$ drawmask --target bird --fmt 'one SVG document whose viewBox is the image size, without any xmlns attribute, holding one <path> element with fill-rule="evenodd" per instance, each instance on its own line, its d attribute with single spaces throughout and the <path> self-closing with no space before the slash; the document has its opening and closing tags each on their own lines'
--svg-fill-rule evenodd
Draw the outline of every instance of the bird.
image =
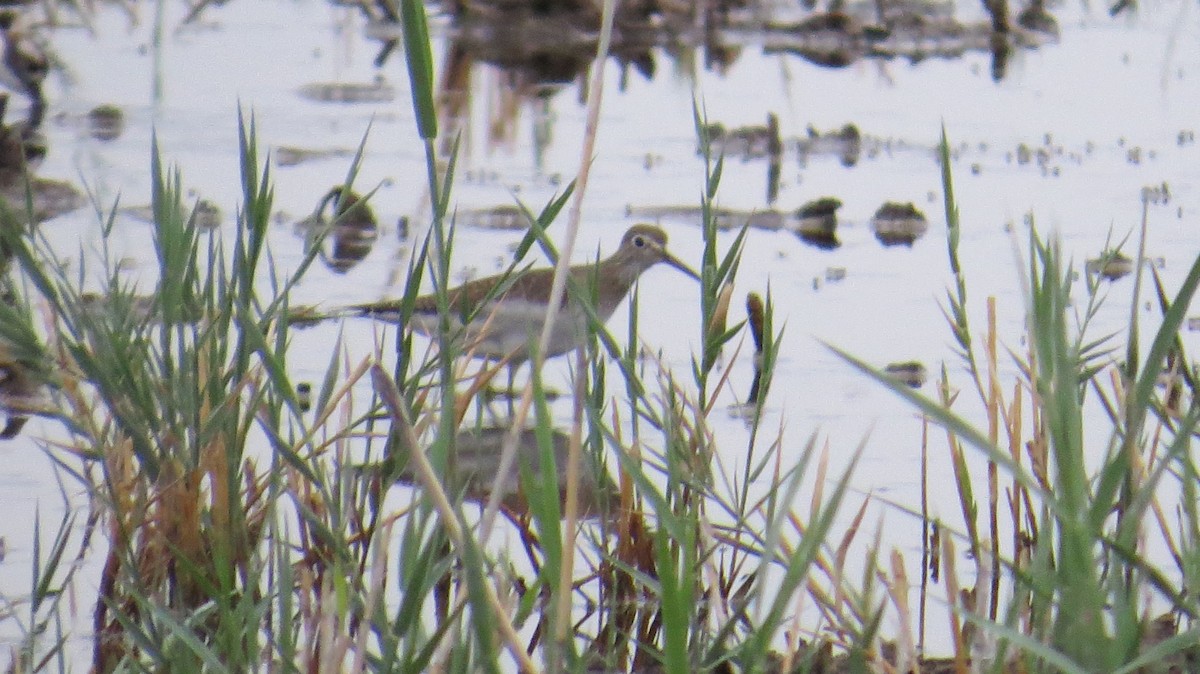
<svg viewBox="0 0 1200 674">
<path fill-rule="evenodd" d="M 516 436 L 516 462 L 523 470 L 509 470 L 504 479 L 496 483 L 504 443 L 511 430 L 508 426 L 500 425 L 460 431 L 455 436 L 455 461 L 449 483 L 462 490 L 463 499 L 485 505 L 491 496 L 493 487 L 499 486 L 502 512 L 513 519 L 530 514 L 529 494 L 522 487 L 531 484 L 545 484 L 542 444 L 535 429 L 522 429 Z M 615 514 L 620 500 L 619 489 L 607 471 L 603 471 L 586 459 L 581 462 L 577 495 L 578 514 L 581 519 L 609 519 Z M 414 464 L 408 459 L 414 448 L 401 445 L 396 453 L 379 463 L 353 467 L 355 471 L 370 477 L 390 475 L 397 484 L 416 485 L 420 483 Z M 552 428 L 549 438 L 553 461 L 547 465 L 556 472 L 561 514 L 565 505 L 570 435 Z M 527 473 L 533 482 L 525 482 L 522 476 Z"/>
<path fill-rule="evenodd" d="M 539 338 L 543 328 L 554 272 L 553 268 L 537 268 L 510 275 L 501 274 L 473 280 L 448 291 L 449 319 L 452 334 L 464 329 L 463 353 L 490 360 L 506 360 L 511 367 L 530 359 L 530 343 Z M 626 231 L 617 250 L 610 256 L 597 262 L 572 265 L 569 272 L 573 283 L 585 292 L 592 288 L 595 315 L 603 322 L 613 314 L 643 271 L 663 262 L 699 282 L 699 275 L 667 250 L 667 235 L 661 228 L 648 224 L 636 224 Z M 569 291 L 562 301 L 545 355 L 552 358 L 584 344 L 587 335 L 588 314 Z M 415 331 L 434 338 L 438 338 L 440 320 L 436 295 L 428 294 L 414 298 L 409 322 Z M 401 319 L 402 299 L 350 306 L 350 314 L 397 322 Z"/>
</svg>

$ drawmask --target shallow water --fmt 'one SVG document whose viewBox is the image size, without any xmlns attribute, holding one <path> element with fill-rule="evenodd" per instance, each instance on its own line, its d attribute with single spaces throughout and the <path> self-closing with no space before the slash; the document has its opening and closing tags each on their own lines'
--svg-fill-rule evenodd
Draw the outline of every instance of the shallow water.
<svg viewBox="0 0 1200 674">
<path fill-rule="evenodd" d="M 997 297 L 1001 343 L 1019 353 L 1023 310 L 1019 278 L 1027 215 L 1058 236 L 1078 266 L 1139 227 L 1143 186 L 1169 185 L 1170 201 L 1149 209 L 1147 256 L 1160 259 L 1167 288 L 1177 288 L 1199 248 L 1197 147 L 1188 134 L 1197 126 L 1200 26 L 1189 3 L 1175 0 L 1145 5 L 1135 17 L 1110 18 L 1103 8 L 1069 4 L 1055 10 L 1063 32 L 1060 43 L 1014 54 L 1005 80 L 993 82 L 986 54 L 922 62 L 870 61 L 830 70 L 788 55 L 765 55 L 751 42 L 723 75 L 672 62 L 660 50 L 652 79 L 608 63 L 600 128 L 577 249 L 579 258 L 612 251 L 636 210 L 697 206 L 704 176 L 691 119 L 693 94 L 711 119 L 730 127 L 762 123 L 773 111 L 785 142 L 776 207 L 786 215 L 815 198 L 840 198 L 838 249 L 818 250 L 787 231 L 750 231 L 734 297 L 736 319 L 747 291 L 771 292 L 786 330 L 764 429 L 783 427 L 785 446 L 800 450 L 814 433 L 841 469 L 862 443 L 853 488 L 913 507 L 919 500 L 921 422 L 905 404 L 849 367 L 823 345 L 828 342 L 881 367 L 895 361 L 920 360 L 935 378 L 943 365 L 963 394 L 962 408 L 979 415 L 940 309 L 952 281 L 947 259 L 936 144 L 943 124 L 956 150 L 953 168 L 963 227 L 961 251 L 977 338 L 983 335 L 986 296 Z M 417 233 L 426 214 L 424 165 L 401 58 L 373 68 L 376 44 L 364 38 L 359 15 L 321 3 L 241 0 L 207 10 L 200 24 L 177 29 L 183 7 L 167 2 L 161 49 L 154 48 L 154 15 L 148 5 L 136 25 L 119 9 L 100 9 L 94 30 L 58 28 L 49 37 L 66 72 L 51 76 L 47 158 L 39 175 L 88 183 L 102 207 L 147 204 L 151 133 L 194 193 L 219 205 L 224 234 L 232 232 L 238 197 L 237 106 L 255 115 L 261 147 L 314 149 L 317 157 L 272 170 L 279 216 L 270 240 L 279 268 L 297 265 L 304 251 L 294 228 L 330 187 L 343 181 L 354 150 L 370 128 L 358 188 L 380 187 L 372 202 L 380 222 L 379 238 L 369 255 L 346 274 L 316 267 L 298 290 L 298 301 L 329 306 L 399 295 L 393 274 L 406 263 L 407 247 L 397 234 L 399 219 L 409 217 Z M 462 210 L 511 205 L 517 197 L 536 210 L 578 173 L 585 113 L 577 85 L 505 111 L 504 74 L 491 65 L 476 67 L 454 202 Z M 34 439 L 57 434 L 49 424 L 35 420 L 19 439 L 0 445 L 7 462 L 0 489 L 11 515 L 0 529 L 9 553 L 0 568 L 0 591 L 11 596 L 27 590 L 33 511 L 57 520 L 62 508 L 51 466 Z M 642 276 L 641 336 L 683 373 L 700 339 L 697 289 L 665 266 Z M 722 180 L 719 205 L 745 211 L 767 210 L 768 161 L 728 159 Z M 888 200 L 913 203 L 929 217 L 929 233 L 909 247 L 882 247 L 868 226 L 875 209 Z M 454 268 L 465 275 L 492 273 L 520 233 L 464 228 L 455 248 Z M 825 132 L 855 123 L 874 150 L 849 168 L 832 155 L 797 156 L 793 146 L 810 125 Z M 42 225 L 64 254 L 98 260 L 99 223 L 87 207 Z M 130 278 L 145 277 L 155 265 L 147 223 L 122 214 L 113 240 Z M 883 544 L 903 550 L 915 579 L 919 574 L 920 523 L 900 512 L 879 506 L 870 522 L 886 519 Z M 395 98 L 354 104 L 324 102 L 301 95 L 304 87 L 321 83 L 366 84 Z M 297 378 L 318 379 L 339 325 L 297 332 L 294 348 L 320 354 L 297 366 Z M 724 463 L 732 470 L 743 457 L 749 433 L 740 418 L 719 412 L 712 421 Z M 81 117 L 99 103 L 116 104 L 127 116 L 124 134 L 108 143 L 87 137 Z M 662 217 L 677 257 L 698 262 L 702 244 L 699 229 L 688 217 Z M 1106 286 L 1112 294 L 1092 333 L 1099 336 L 1125 323 L 1133 281 L 1128 277 Z M 748 341 L 732 368 L 727 406 L 744 397 L 752 376 Z M 943 437 L 933 432 L 930 443 L 932 484 L 951 484 Z M 378 329 L 365 321 L 344 326 L 351 350 L 367 354 Z M 932 494 L 932 512 L 959 523 L 957 496 L 944 488 Z M 546 370 L 551 385 L 567 389 L 566 358 Z M 608 325 L 621 342 L 627 332 L 624 308 Z M 435 56 L 446 52 L 441 25 L 435 21 Z M 1010 388 L 1015 367 L 1001 359 L 1002 381 Z M 1200 333 L 1184 332 L 1185 348 L 1200 349 Z M 1020 164 L 1021 146 L 1047 159 Z M 1157 322 L 1154 312 L 1141 311 L 1147 335 Z M 827 280 L 828 270 L 845 270 L 842 280 Z M 555 411 L 568 419 L 571 405 L 565 401 Z M 978 20 L 974 4 L 959 13 Z"/>
</svg>

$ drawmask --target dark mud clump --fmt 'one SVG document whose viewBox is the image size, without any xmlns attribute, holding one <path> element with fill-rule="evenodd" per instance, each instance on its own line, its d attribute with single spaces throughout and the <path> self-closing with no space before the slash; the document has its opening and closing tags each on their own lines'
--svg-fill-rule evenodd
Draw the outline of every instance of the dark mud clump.
<svg viewBox="0 0 1200 674">
<path fill-rule="evenodd" d="M 1100 277 L 1110 281 L 1116 281 L 1131 273 L 1134 268 L 1133 260 L 1119 251 L 1109 251 L 1098 258 L 1086 260 L 1085 268 L 1088 274 Z"/>
<path fill-rule="evenodd" d="M 339 186 L 333 188 L 321 199 L 312 215 L 296 223 L 297 231 L 304 237 L 307 247 L 323 244 L 318 256 L 328 268 L 337 273 L 346 273 L 364 259 L 369 254 L 378 238 L 378 224 L 374 213 L 361 195 Z"/>
<path fill-rule="evenodd" d="M 87 128 L 91 137 L 104 142 L 108 142 L 116 139 L 123 133 L 125 121 L 123 112 L 119 107 L 109 104 L 105 104 L 94 107 L 87 115 Z"/>
<path fill-rule="evenodd" d="M 728 130 L 720 123 L 709 124 L 705 129 L 710 150 L 715 155 L 723 155 L 727 157 L 737 157 L 746 160 L 781 156 L 783 148 L 777 116 L 769 112 L 766 125 L 740 127 Z"/>
<path fill-rule="evenodd" d="M 905 361 L 889 364 L 884 368 L 884 372 L 888 374 L 900 382 L 912 388 L 919 388 L 924 385 L 927 379 L 927 371 L 925 366 L 921 363 L 917 361 Z"/>
<path fill-rule="evenodd" d="M 838 157 L 842 165 L 846 167 L 854 167 L 858 162 L 862 153 L 863 138 L 859 129 L 855 124 L 849 123 L 840 129 L 823 133 L 809 125 L 806 137 L 798 140 L 797 147 L 801 166 L 807 165 L 808 156 L 822 154 L 831 154 Z"/>
<path fill-rule="evenodd" d="M 832 197 L 825 197 L 805 204 L 796 212 L 793 232 L 804 242 L 823 250 L 830 250 L 838 248 L 841 244 L 836 234 L 837 224 L 836 212 L 842 205 L 841 201 Z"/>
<path fill-rule="evenodd" d="M 886 202 L 876 211 L 871 221 L 871 227 L 877 239 L 885 246 L 894 246 L 899 245 L 912 246 L 915 241 L 925 235 L 928 229 L 928 222 L 924 214 L 911 203 Z"/>
</svg>

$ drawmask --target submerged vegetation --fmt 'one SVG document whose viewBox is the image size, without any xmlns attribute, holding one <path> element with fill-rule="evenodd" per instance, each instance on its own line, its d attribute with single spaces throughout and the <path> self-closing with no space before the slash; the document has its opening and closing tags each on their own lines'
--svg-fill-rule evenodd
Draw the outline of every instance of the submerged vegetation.
<svg viewBox="0 0 1200 674">
<path fill-rule="evenodd" d="M 104 216 L 100 269 L 69 265 L 36 227 L 32 198 L 10 200 L 0 211 L 5 270 L 0 317 L 0 397 L 10 438 L 34 414 L 55 422 L 43 445 L 72 491 L 87 490 L 88 510 L 35 526 L 28 594 L 7 599 L 7 619 L 21 631 L 8 668 L 15 672 L 79 669 L 70 654 L 76 599 L 87 605 L 93 672 L 366 672 L 489 671 L 650 672 L 1200 672 L 1197 587 L 1200 577 L 1200 478 L 1192 446 L 1200 419 L 1196 372 L 1179 336 L 1200 279 L 1199 255 L 1179 288 L 1166 289 L 1152 265 L 1129 265 L 1136 280 L 1127 330 L 1097 337 L 1089 328 L 1104 297 L 1103 273 L 1078 276 L 1056 242 L 1031 225 L 1023 237 L 1026 334 L 998 335 L 994 299 L 973 299 L 958 252 L 962 231 L 945 136 L 940 146 L 951 287 L 943 306 L 962 366 L 941 368 L 932 398 L 910 387 L 920 362 L 878 370 L 846 352 L 843 359 L 910 403 L 924 421 L 923 464 L 936 463 L 944 436 L 962 513 L 955 521 L 936 520 L 924 503 L 895 506 L 924 524 L 919 561 L 862 536 L 868 499 L 854 496 L 851 469 L 831 476 L 825 447 L 815 434 L 798 449 L 764 421 L 784 327 L 770 290 L 748 294 L 746 322 L 729 315 L 749 227 L 728 234 L 716 202 L 725 161 L 699 104 L 694 118 L 705 178 L 698 207 L 703 229 L 697 348 L 686 373 L 672 369 L 641 344 L 637 293 L 629 300 L 629 334 L 611 335 L 592 310 L 587 345 L 572 354 L 571 419 L 552 413 L 536 347 L 523 385 L 506 401 L 487 394 L 505 363 L 479 363 L 446 319 L 433 350 L 403 328 L 369 354 L 331 343 L 324 375 L 310 396 L 294 377 L 296 330 L 316 320 L 312 309 L 293 305 L 292 290 L 319 259 L 353 268 L 378 235 L 368 193 L 353 191 L 365 138 L 343 184 L 330 190 L 306 225 L 306 258 L 286 275 L 275 269 L 267 239 L 276 179 L 260 153 L 255 120 L 238 116 L 241 196 L 235 237 L 224 238 L 199 225 L 212 205 L 186 203 L 184 176 L 151 147 L 156 290 L 145 296 L 124 277 L 108 245 L 117 206 Z M 409 0 L 391 7 L 402 31 L 431 208 L 396 309 L 403 327 L 423 286 L 447 308 L 457 222 L 453 209 L 457 138 L 440 131 L 425 8 Z M 540 210 L 505 212 L 525 231 L 510 269 L 517 275 L 535 248 L 569 264 L 590 162 L 584 160 L 577 179 Z M 749 428 L 742 461 L 729 463 L 712 430 L 714 415 L 727 415 L 732 361 L 753 344 L 755 383 L 739 413 Z M 581 157 L 590 158 L 603 82 L 598 71 L 588 89 L 591 130 Z M 1149 297 L 1162 317 L 1153 335 L 1143 335 L 1137 310 Z M 832 231 L 834 199 L 804 214 Z M 926 653 L 931 631 L 949 635 L 950 652 Z M 925 232 L 926 220 L 910 203 L 893 208 Z M 100 559 L 96 600 L 81 570 Z M 596 56 L 604 58 L 613 18 L 608 7 Z M 589 289 L 565 284 L 562 290 L 588 305 Z M 989 319 L 982 332 L 970 319 L 982 304 Z M 1005 381 L 1001 361 L 1017 363 L 1017 378 Z M 970 422 L 969 400 L 983 410 L 981 426 Z M 887 234 L 907 246 L 920 235 Z M 84 289 L 100 277 L 103 293 Z"/>
</svg>

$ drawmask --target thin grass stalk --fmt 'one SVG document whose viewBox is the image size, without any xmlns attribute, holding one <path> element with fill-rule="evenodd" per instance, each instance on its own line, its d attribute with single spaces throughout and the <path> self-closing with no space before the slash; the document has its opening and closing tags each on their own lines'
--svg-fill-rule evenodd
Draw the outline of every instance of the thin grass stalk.
<svg viewBox="0 0 1200 674">
<path fill-rule="evenodd" d="M 585 412 L 587 364 L 585 350 L 581 348 L 575 350 L 575 383 L 572 426 L 570 436 L 566 470 L 566 496 L 564 506 L 562 531 L 566 534 L 562 539 L 562 567 L 555 599 L 558 603 L 555 613 L 552 640 L 555 648 L 549 652 L 550 672 L 557 671 L 556 662 L 566 664 L 563 659 L 554 657 L 554 650 L 561 654 L 570 650 L 568 627 L 571 621 L 571 592 L 574 569 L 576 532 L 579 516 L 579 488 L 582 453 L 582 430 Z"/>
<path fill-rule="evenodd" d="M 744 323 L 740 323 L 732 328 L 726 328 L 725 313 L 749 223 L 744 224 L 734 241 L 722 257 L 718 257 L 717 234 L 718 230 L 714 204 L 724 166 L 724 154 L 713 160 L 709 126 L 706 114 L 700 102 L 693 98 L 693 119 L 703 159 L 705 185 L 700 197 L 704 246 L 701 271 L 701 336 L 702 352 L 699 359 L 693 359 L 693 375 L 699 390 L 701 408 L 708 409 L 716 392 L 709 390 L 709 376 L 726 344 L 740 331 Z"/>
<path fill-rule="evenodd" d="M 932 558 L 931 551 L 931 529 L 929 513 L 929 482 L 928 439 L 929 421 L 927 417 L 922 416 L 920 472 L 920 510 L 922 529 L 921 583 L 919 595 L 917 651 L 923 656 L 925 652 L 926 624 L 926 611 L 928 596 L 928 583 L 930 579 Z"/>
<path fill-rule="evenodd" d="M 941 170 L 941 181 L 943 188 L 943 201 L 947 226 L 947 239 L 948 257 L 955 284 L 955 292 L 952 296 L 947 292 L 950 312 L 947 317 L 961 350 L 960 354 L 965 361 L 979 395 L 979 399 L 986 404 L 987 397 L 981 383 L 973 346 L 967 309 L 967 290 L 965 278 L 958 255 L 959 242 L 961 237 L 961 224 L 958 206 L 954 196 L 949 139 L 943 122 L 939 144 L 939 155 Z"/>
<path fill-rule="evenodd" d="M 1014 476 L 1008 488 L 1009 508 L 1011 519 L 1012 541 L 1011 574 L 1018 577 L 1022 571 L 1023 563 L 1027 556 L 1026 539 L 1023 532 L 1022 503 L 1027 500 L 1027 491 Z M 1012 401 L 1009 408 L 1007 430 L 1010 454 L 1015 462 L 1020 463 L 1022 430 L 1022 386 L 1017 382 L 1013 388 Z"/>
<path fill-rule="evenodd" d="M 616 0 L 605 0 L 602 12 L 601 25 L 596 58 L 592 66 L 592 80 L 588 89 L 587 116 L 581 153 L 581 163 L 575 182 L 574 197 L 568 212 L 564 241 L 554 270 L 544 324 L 534 356 L 530 361 L 530 370 L 542 368 L 552 329 L 567 289 L 570 263 L 582 215 L 582 204 L 589 178 L 596 136 L 598 132 L 600 106 L 603 94 L 604 66 L 609 51 Z M 498 468 L 498 478 L 510 472 L 515 455 L 518 435 L 526 419 L 532 399 L 532 387 L 527 385 L 522 392 L 521 401 L 516 411 L 510 432 L 504 444 Z M 499 506 L 500 490 L 493 489 L 485 508 L 480 529 L 480 540 L 485 543 L 489 540 Z M 556 625 L 556 635 L 561 627 Z"/>
<path fill-rule="evenodd" d="M 1141 290 L 1144 277 L 1144 265 L 1149 213 L 1149 200 L 1143 193 L 1142 202 L 1142 212 L 1135 265 L 1134 283 L 1130 302 L 1129 333 L 1127 344 L 1125 382 L 1137 382 L 1139 354 L 1139 314 Z M 1136 487 L 1132 470 L 1135 455 L 1141 448 L 1141 436 L 1143 432 L 1145 407 L 1134 398 L 1126 397 L 1124 420 L 1125 426 L 1121 447 L 1121 455 L 1124 459 L 1126 473 L 1123 477 L 1121 494 L 1118 505 L 1118 529 L 1122 529 L 1121 520 Z M 1146 368 L 1155 367 L 1153 374 L 1157 377 L 1157 365 L 1147 361 Z M 1130 583 L 1133 578 L 1127 578 L 1125 582 Z"/>
<path fill-rule="evenodd" d="M 1128 449 L 1135 432 L 1140 435 L 1155 383 L 1171 348 L 1177 339 L 1185 314 L 1200 283 L 1200 254 L 1195 260 L 1169 309 L 1165 313 L 1162 324 L 1155 336 L 1139 376 L 1136 380 L 1127 403 L 1129 412 L 1124 430 L 1125 445 Z M 1132 536 L 1131 532 L 1127 532 L 1126 536 Z"/>
<path fill-rule="evenodd" d="M 451 344 L 449 297 L 449 259 L 453 242 L 453 223 L 448 230 L 444 219 L 448 210 L 454 163 L 453 154 L 442 180 L 436 153 L 437 117 L 433 91 L 433 68 L 425 6 L 418 0 L 401 0 L 400 12 L 419 135 L 424 145 L 432 221 L 428 240 L 432 240 L 432 257 L 428 258 L 440 320 L 437 340 L 444 345 Z M 467 577 L 467 594 L 460 596 L 460 602 L 469 602 L 472 607 L 474 634 L 485 667 L 493 668 L 497 666 L 490 656 L 494 625 L 487 624 L 487 616 L 497 605 L 490 601 L 495 595 L 484 570 L 484 559 L 475 542 L 464 537 L 454 511 L 447 509 L 439 484 L 436 492 L 431 490 L 427 474 L 420 478 L 449 532 L 458 531 L 458 535 L 451 535 Z M 441 348 L 438 353 L 438 368 L 440 375 L 438 431 L 428 451 L 434 468 L 451 484 L 455 471 L 455 434 L 458 421 L 452 348 Z M 434 593 L 443 624 L 448 628 L 432 642 L 439 648 L 451 649 L 451 641 L 444 638 L 462 614 L 460 603 L 448 614 L 444 595 Z M 514 651 L 515 637 L 504 614 L 497 614 L 504 639 L 523 669 L 530 672 L 528 660 L 518 646 Z M 393 431 L 387 452 L 391 456 L 398 452 L 398 443 L 406 443 L 414 457 L 423 455 L 410 426 L 406 438 Z M 397 354 L 402 357 L 397 363 L 396 382 L 404 382 L 403 374 L 408 362 L 403 323 L 397 333 Z M 374 373 L 376 394 L 392 395 L 392 390 L 380 384 L 382 373 Z M 393 428 L 397 428 L 402 420 L 398 404 L 390 404 Z M 410 280 L 404 301 L 411 308 L 417 285 Z M 448 653 L 453 660 L 459 651 Z M 441 549 L 444 545 L 436 544 L 433 549 Z"/>
<path fill-rule="evenodd" d="M 988 297 L 987 302 L 987 322 L 988 328 L 986 337 L 987 381 L 988 400 L 987 407 L 989 440 L 995 445 L 999 447 L 999 428 L 1001 417 L 1002 396 L 998 379 L 996 315 L 996 303 L 994 297 Z M 998 511 L 999 507 L 999 481 L 998 468 L 995 462 L 989 461 L 987 466 L 988 474 L 988 513 L 991 553 L 988 557 L 992 565 L 989 575 L 991 583 L 987 616 L 994 621 L 998 615 L 999 599 L 1000 571 Z"/>
<path fill-rule="evenodd" d="M 943 576 L 945 583 L 947 604 L 951 609 L 948 613 L 949 625 L 954 651 L 954 660 L 955 674 L 967 674 L 971 671 L 968 665 L 970 660 L 969 645 L 964 638 L 961 610 L 961 591 L 956 569 L 956 553 L 951 536 L 942 537 L 940 554 L 943 564 Z"/>
<path fill-rule="evenodd" d="M 373 365 L 371 371 L 373 386 L 381 397 L 394 423 L 410 447 L 414 448 L 411 457 L 418 477 L 440 515 L 450 538 L 454 543 L 467 569 L 480 568 L 482 560 L 471 560 L 472 550 L 478 550 L 478 545 L 467 536 L 461 518 L 454 510 L 432 465 L 419 448 L 419 443 L 395 383 L 379 365 Z M 479 577 L 468 584 L 480 595 L 484 602 L 474 604 L 480 612 L 489 608 L 496 622 L 490 626 L 501 632 L 505 646 L 522 672 L 534 673 L 538 670 L 525 651 L 491 584 Z M 484 657 L 487 663 L 487 653 Z"/>
</svg>

